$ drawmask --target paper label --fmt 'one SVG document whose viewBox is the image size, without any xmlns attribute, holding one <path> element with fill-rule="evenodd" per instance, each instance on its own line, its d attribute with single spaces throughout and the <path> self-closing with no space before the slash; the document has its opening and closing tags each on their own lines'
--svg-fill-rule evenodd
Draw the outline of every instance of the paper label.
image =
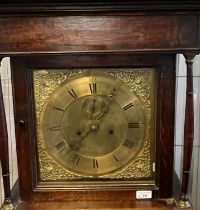
<svg viewBox="0 0 200 210">
<path fill-rule="evenodd" d="M 136 191 L 136 198 L 139 199 L 151 199 L 152 197 L 152 191 Z"/>
</svg>

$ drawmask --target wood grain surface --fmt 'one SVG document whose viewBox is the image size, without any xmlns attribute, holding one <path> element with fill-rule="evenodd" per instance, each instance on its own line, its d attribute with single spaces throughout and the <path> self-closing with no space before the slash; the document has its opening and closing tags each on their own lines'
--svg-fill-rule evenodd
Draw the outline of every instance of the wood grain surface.
<svg viewBox="0 0 200 210">
<path fill-rule="evenodd" d="M 177 51 L 177 49 L 196 48 L 197 44 L 198 15 L 172 15 L 170 16 L 160 15 L 150 16 L 152 15 L 140 16 L 114 14 L 116 15 L 104 15 L 96 13 L 92 15 L 90 14 L 82 16 L 78 15 L 70 16 L 40 17 L 28 17 L 4 18 L 0 19 L 0 29 L 1 33 L 0 46 L 0 53 L 6 54 L 27 53 L 40 53 L 57 52 L 61 53 L 68 52 L 105 52 L 114 51 L 118 52 L 123 51 L 144 51 L 173 50 Z M 193 34 L 191 37 L 191 30 Z"/>
<path fill-rule="evenodd" d="M 96 209 L 97 210 L 180 210 L 173 205 L 169 206 L 164 202 L 166 201 L 140 201 L 129 203 L 127 202 L 122 204 L 122 201 L 121 203 L 116 200 L 117 201 L 109 202 L 81 202 L 77 201 L 72 203 L 71 202 L 67 202 L 63 203 L 63 202 L 58 203 L 54 202 L 50 203 L 45 202 L 41 203 L 29 203 L 25 202 L 20 204 L 16 209 L 17 210 L 56 210 L 54 209 L 65 210 L 92 210 Z M 190 210 L 192 209 L 187 209 Z"/>
</svg>

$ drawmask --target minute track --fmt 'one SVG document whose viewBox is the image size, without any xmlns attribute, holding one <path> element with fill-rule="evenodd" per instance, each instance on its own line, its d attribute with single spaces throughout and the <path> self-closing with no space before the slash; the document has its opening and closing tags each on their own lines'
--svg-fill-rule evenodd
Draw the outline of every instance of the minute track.
<svg viewBox="0 0 200 210">
<path fill-rule="evenodd" d="M 84 174 L 95 177 L 115 171 L 119 170 L 127 164 L 133 159 L 141 145 L 145 130 L 140 128 L 141 121 L 144 125 L 144 114 L 140 106 L 135 104 L 136 100 L 140 105 L 140 101 L 135 93 L 130 91 L 130 87 L 121 81 L 112 76 L 101 74 L 94 74 L 93 79 L 87 74 L 81 78 L 79 74 L 77 78 L 59 87 L 54 96 L 48 100 L 54 105 L 47 109 L 51 111 L 46 112 L 47 120 L 46 124 L 50 124 L 51 130 L 56 132 L 49 132 L 46 140 L 51 147 L 57 137 L 64 138 L 65 146 L 61 141 L 56 143 L 56 148 L 50 151 L 53 158 L 65 167 L 65 168 L 73 173 Z M 63 110 L 58 110 L 60 108 Z"/>
</svg>

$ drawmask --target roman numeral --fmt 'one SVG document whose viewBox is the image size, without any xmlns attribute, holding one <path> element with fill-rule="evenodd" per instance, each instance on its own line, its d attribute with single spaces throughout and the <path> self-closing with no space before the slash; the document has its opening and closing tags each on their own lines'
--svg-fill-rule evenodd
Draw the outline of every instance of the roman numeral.
<svg viewBox="0 0 200 210">
<path fill-rule="evenodd" d="M 99 167 L 98 162 L 96 159 L 93 159 L 93 168 L 97 168 L 96 169 Z"/>
<path fill-rule="evenodd" d="M 116 95 L 117 94 L 115 94 L 117 89 L 115 87 L 112 92 L 109 96 L 109 98 L 110 98 Z"/>
<path fill-rule="evenodd" d="M 63 141 L 59 143 L 54 147 L 60 152 L 62 152 L 66 147 L 65 142 Z"/>
<path fill-rule="evenodd" d="M 78 165 L 79 164 L 80 156 L 76 153 L 73 157 L 72 161 L 71 161 L 74 165 Z"/>
<path fill-rule="evenodd" d="M 119 159 L 114 155 L 112 155 L 116 162 L 117 161 L 118 163 Z"/>
<path fill-rule="evenodd" d="M 67 91 L 69 92 L 68 93 L 75 99 L 77 99 L 78 98 L 74 90 L 72 89 Z"/>
<path fill-rule="evenodd" d="M 134 106 L 134 104 L 132 103 L 129 104 L 123 107 L 124 112 L 125 111 L 130 108 Z"/>
<path fill-rule="evenodd" d="M 133 149 L 134 148 L 135 144 L 134 142 L 128 139 L 126 139 L 123 144 L 123 146 L 128 147 L 126 148 Z"/>
<path fill-rule="evenodd" d="M 128 123 L 128 128 L 139 128 L 140 127 L 140 123 L 139 122 L 135 122 L 133 123 Z"/>
<path fill-rule="evenodd" d="M 53 109 L 64 112 L 64 110 L 58 107 L 53 107 Z"/>
<path fill-rule="evenodd" d="M 111 94 L 112 95 L 115 93 L 116 89 L 117 88 L 114 88 Z"/>
<path fill-rule="evenodd" d="M 61 130 L 61 127 L 59 126 L 55 126 L 50 128 L 49 127 L 49 131 L 57 131 Z"/>
<path fill-rule="evenodd" d="M 95 83 L 90 83 L 89 85 L 91 93 L 92 94 L 96 94 L 97 90 L 97 84 Z"/>
</svg>

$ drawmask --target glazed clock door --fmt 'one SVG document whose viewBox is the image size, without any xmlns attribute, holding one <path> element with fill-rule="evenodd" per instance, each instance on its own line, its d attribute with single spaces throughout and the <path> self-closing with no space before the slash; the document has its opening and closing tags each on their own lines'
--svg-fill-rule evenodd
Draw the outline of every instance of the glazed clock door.
<svg viewBox="0 0 200 210">
<path fill-rule="evenodd" d="M 126 191 L 128 197 L 135 199 L 135 195 L 129 195 L 137 190 L 151 190 L 154 198 L 164 198 L 172 196 L 172 181 L 173 153 L 174 91 L 175 78 L 173 68 L 175 64 L 174 56 L 138 55 L 111 55 L 81 55 L 45 56 L 41 57 L 31 56 L 22 58 L 18 57 L 12 59 L 13 81 L 15 90 L 14 95 L 16 106 L 15 114 L 16 122 L 24 121 L 25 125 L 20 124 L 17 128 L 18 136 L 17 140 L 18 154 L 22 200 L 39 200 L 46 199 L 65 200 L 66 196 L 73 194 L 82 195 L 83 199 L 88 194 L 102 196 L 112 193 L 117 196 L 120 189 Z M 22 83 L 18 83 L 19 78 L 23 77 Z M 81 193 L 87 189 L 87 194 Z M 165 171 L 169 171 L 167 177 Z"/>
</svg>

